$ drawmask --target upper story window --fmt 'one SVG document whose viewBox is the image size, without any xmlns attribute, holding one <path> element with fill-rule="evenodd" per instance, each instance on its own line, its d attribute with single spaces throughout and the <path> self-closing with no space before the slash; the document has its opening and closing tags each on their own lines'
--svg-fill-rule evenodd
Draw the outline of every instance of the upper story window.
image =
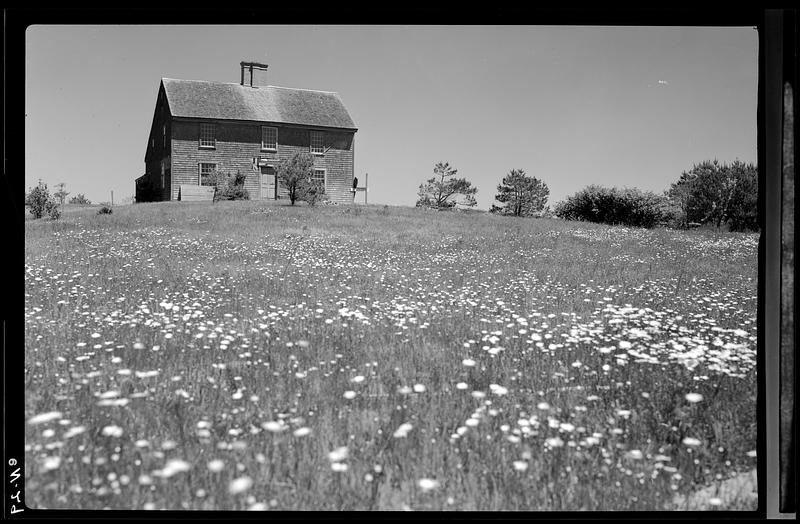
<svg viewBox="0 0 800 524">
<path fill-rule="evenodd" d="M 324 154 L 324 132 L 312 131 L 310 133 L 310 152 L 313 154 L 317 154 L 321 155 Z"/>
<path fill-rule="evenodd" d="M 162 147 L 165 147 L 166 145 L 166 124 L 164 124 L 162 128 Z"/>
<path fill-rule="evenodd" d="M 201 123 L 200 128 L 199 145 L 201 148 L 204 147 L 214 148 L 216 144 L 215 141 L 215 128 L 214 124 L 208 123 Z"/>
<path fill-rule="evenodd" d="M 262 139 L 261 150 L 268 150 L 277 151 L 277 139 L 278 131 L 276 127 L 261 126 L 262 135 Z"/>
</svg>

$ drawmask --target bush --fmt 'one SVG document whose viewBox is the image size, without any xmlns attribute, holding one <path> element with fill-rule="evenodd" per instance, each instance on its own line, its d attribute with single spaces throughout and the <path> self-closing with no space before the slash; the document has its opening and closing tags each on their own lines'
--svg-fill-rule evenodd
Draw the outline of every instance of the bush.
<svg viewBox="0 0 800 524">
<path fill-rule="evenodd" d="M 72 204 L 89 205 L 91 204 L 90 200 L 85 197 L 84 194 L 77 194 L 79 195 L 75 196 L 69 200 L 69 203 Z"/>
<path fill-rule="evenodd" d="M 106 214 L 111 214 L 113 213 L 113 209 L 111 207 L 107 206 L 103 206 L 103 207 L 99 209 L 97 214 L 99 215 Z"/>
<path fill-rule="evenodd" d="M 564 219 L 648 228 L 674 220 L 674 211 L 666 197 L 632 188 L 607 188 L 595 185 L 591 185 L 555 205 L 554 215 Z"/>
<path fill-rule="evenodd" d="M 58 208 L 58 203 L 48 190 L 46 184 L 42 184 L 31 190 L 26 196 L 25 205 L 29 207 L 31 213 L 35 219 L 39 219 L 46 215 L 55 220 L 59 218 L 61 214 Z"/>
<path fill-rule="evenodd" d="M 249 193 L 244 187 L 246 175 L 238 171 L 234 174 L 228 174 L 218 171 L 214 171 L 210 176 L 210 181 L 215 188 L 214 201 L 225 200 L 249 200 Z"/>
<path fill-rule="evenodd" d="M 307 181 L 303 183 L 301 194 L 302 193 L 301 197 L 309 206 L 313 206 L 317 203 L 327 201 L 328 197 L 325 193 L 324 184 L 312 181 Z"/>
</svg>

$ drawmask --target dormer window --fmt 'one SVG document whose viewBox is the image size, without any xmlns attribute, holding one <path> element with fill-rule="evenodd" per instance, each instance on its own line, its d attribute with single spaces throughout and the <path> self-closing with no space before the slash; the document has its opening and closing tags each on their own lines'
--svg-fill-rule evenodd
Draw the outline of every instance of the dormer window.
<svg viewBox="0 0 800 524">
<path fill-rule="evenodd" d="M 200 123 L 199 148 L 215 148 L 215 128 L 214 124 L 208 123 Z"/>
<path fill-rule="evenodd" d="M 262 134 L 262 140 L 261 149 L 269 151 L 277 151 L 277 141 L 278 129 L 275 127 L 261 126 Z"/>
<path fill-rule="evenodd" d="M 318 155 L 324 155 L 324 132 L 312 131 L 310 133 L 310 153 Z"/>
</svg>

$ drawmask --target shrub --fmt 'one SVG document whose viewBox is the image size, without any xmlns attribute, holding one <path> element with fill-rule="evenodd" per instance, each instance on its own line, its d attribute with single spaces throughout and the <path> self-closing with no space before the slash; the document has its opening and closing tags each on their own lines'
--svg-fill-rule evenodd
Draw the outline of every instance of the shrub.
<svg viewBox="0 0 800 524">
<path fill-rule="evenodd" d="M 618 225 L 649 228 L 656 225 L 669 223 L 673 218 L 673 214 L 669 201 L 663 196 L 633 188 L 607 188 L 595 185 L 591 185 L 555 205 L 554 214 L 558 217 L 569 220 L 577 220 Z"/>
<path fill-rule="evenodd" d="M 301 197 L 309 206 L 313 206 L 317 203 L 327 201 L 328 197 L 325 193 L 324 184 L 308 180 L 303 182 L 301 188 Z"/>
<path fill-rule="evenodd" d="M 79 195 L 75 196 L 69 200 L 70 205 L 71 204 L 90 205 L 91 201 L 84 196 L 84 194 L 77 194 Z"/>
<path fill-rule="evenodd" d="M 234 174 L 227 174 L 220 171 L 214 171 L 209 177 L 209 181 L 215 188 L 214 201 L 225 200 L 249 200 L 249 193 L 244 187 L 246 179 L 246 175 L 238 171 Z"/>
<path fill-rule="evenodd" d="M 42 184 L 31 190 L 26 196 L 25 205 L 29 207 L 31 213 L 35 219 L 40 219 L 46 214 L 54 220 L 60 218 L 60 209 L 58 209 L 58 204 L 54 197 L 49 193 L 46 184 Z"/>
<path fill-rule="evenodd" d="M 111 207 L 107 206 L 103 206 L 103 207 L 99 209 L 97 214 L 99 215 L 106 214 L 111 214 L 113 213 L 113 209 Z"/>
</svg>

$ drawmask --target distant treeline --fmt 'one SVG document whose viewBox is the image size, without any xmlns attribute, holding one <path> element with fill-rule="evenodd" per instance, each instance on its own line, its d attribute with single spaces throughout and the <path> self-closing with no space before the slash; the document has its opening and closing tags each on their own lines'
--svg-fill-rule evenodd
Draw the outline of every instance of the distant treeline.
<svg viewBox="0 0 800 524">
<path fill-rule="evenodd" d="M 713 160 L 694 165 L 691 170 L 684 172 L 662 195 L 634 188 L 610 188 L 594 185 L 586 187 L 556 204 L 552 210 L 547 205 L 549 190 L 547 184 L 535 177 L 529 176 L 521 169 L 511 170 L 497 187 L 496 200 L 490 211 L 497 214 L 517 216 L 553 216 L 565 219 L 638 227 L 666 226 L 676 228 L 688 228 L 709 225 L 719 228 L 725 226 L 732 231 L 758 231 L 757 198 L 757 167 L 751 163 L 747 164 L 737 160 L 730 164 Z M 441 209 L 448 209 L 458 206 L 475 206 L 477 189 L 467 179 L 454 177 L 458 171 L 447 163 L 439 162 L 434 169 L 434 177 L 419 186 L 417 206 Z"/>
</svg>

